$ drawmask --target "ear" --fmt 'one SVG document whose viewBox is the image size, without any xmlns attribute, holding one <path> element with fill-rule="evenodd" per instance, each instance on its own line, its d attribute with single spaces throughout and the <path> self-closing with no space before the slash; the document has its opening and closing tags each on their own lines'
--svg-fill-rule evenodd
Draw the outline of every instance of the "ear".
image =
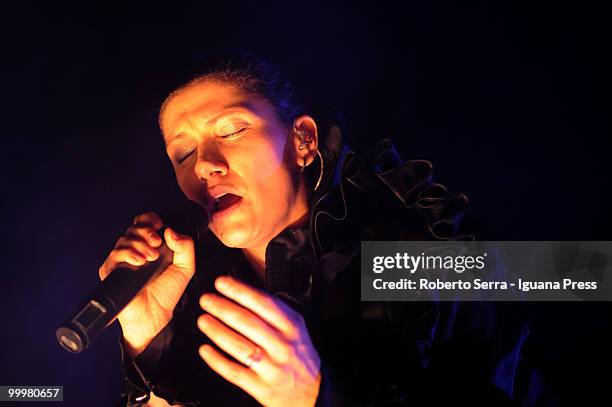
<svg viewBox="0 0 612 407">
<path fill-rule="evenodd" d="M 314 119 L 308 115 L 302 115 L 295 119 L 293 127 L 291 131 L 291 136 L 296 155 L 296 163 L 300 168 L 311 164 L 317 158 L 318 142 L 318 134 L 317 125 Z"/>
</svg>

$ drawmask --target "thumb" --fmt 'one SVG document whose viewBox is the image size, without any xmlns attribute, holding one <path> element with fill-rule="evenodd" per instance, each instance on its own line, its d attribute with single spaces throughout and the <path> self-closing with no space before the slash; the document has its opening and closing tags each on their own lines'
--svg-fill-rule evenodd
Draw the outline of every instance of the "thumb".
<svg viewBox="0 0 612 407">
<path fill-rule="evenodd" d="M 164 232 L 164 238 L 167 245 L 174 253 L 173 260 L 173 266 L 186 272 L 191 273 L 195 270 L 195 252 L 193 239 L 189 236 L 180 234 L 168 227 Z"/>
</svg>

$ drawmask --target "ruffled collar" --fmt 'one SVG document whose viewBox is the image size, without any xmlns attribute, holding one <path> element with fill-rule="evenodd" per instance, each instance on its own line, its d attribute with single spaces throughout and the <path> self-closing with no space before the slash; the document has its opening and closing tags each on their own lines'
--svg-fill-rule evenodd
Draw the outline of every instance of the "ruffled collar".
<svg viewBox="0 0 612 407">
<path fill-rule="evenodd" d="M 352 151 L 347 151 L 341 155 L 335 168 L 335 182 L 328 184 L 313 203 L 309 226 L 313 241 L 313 247 L 317 257 L 334 250 L 339 241 L 352 240 L 472 240 L 473 236 L 460 234 L 459 225 L 468 205 L 468 198 L 463 194 L 450 194 L 443 185 L 433 182 L 433 165 L 427 160 L 403 161 L 389 139 L 382 139 L 361 157 Z M 402 226 L 404 230 L 393 230 L 393 226 Z M 412 218 L 410 222 L 401 222 L 407 217 Z"/>
</svg>

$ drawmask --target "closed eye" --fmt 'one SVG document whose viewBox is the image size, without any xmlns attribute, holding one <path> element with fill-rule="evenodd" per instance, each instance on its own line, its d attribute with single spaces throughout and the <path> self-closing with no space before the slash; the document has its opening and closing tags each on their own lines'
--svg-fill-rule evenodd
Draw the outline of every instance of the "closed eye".
<svg viewBox="0 0 612 407">
<path fill-rule="evenodd" d="M 247 130 L 247 127 L 240 129 L 239 130 L 225 135 L 219 136 L 221 138 L 225 140 L 231 140 L 240 136 L 240 134 Z M 181 164 L 193 154 L 196 150 L 194 149 L 189 151 L 177 159 L 178 164 Z"/>
<path fill-rule="evenodd" d="M 193 149 L 177 159 L 178 163 L 181 164 L 195 152 L 195 149 Z"/>
<path fill-rule="evenodd" d="M 241 133 L 248 129 L 246 127 L 234 132 L 221 136 L 220 137 L 224 139 L 231 139 L 236 137 Z"/>
</svg>

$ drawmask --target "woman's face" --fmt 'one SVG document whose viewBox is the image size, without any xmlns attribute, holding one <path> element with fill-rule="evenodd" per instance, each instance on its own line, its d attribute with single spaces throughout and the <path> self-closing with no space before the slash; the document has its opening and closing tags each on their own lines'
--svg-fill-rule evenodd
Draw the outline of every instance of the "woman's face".
<svg viewBox="0 0 612 407">
<path fill-rule="evenodd" d="M 248 248 L 264 246 L 285 228 L 304 217 L 308 210 L 303 190 L 300 186 L 295 144 L 288 136 L 289 129 L 284 128 L 271 104 L 261 98 L 246 93 L 234 85 L 223 82 L 204 82 L 184 88 L 168 100 L 160 116 L 160 123 L 168 154 L 173 164 L 178 184 L 187 197 L 212 210 L 210 229 L 226 246 Z"/>
</svg>

